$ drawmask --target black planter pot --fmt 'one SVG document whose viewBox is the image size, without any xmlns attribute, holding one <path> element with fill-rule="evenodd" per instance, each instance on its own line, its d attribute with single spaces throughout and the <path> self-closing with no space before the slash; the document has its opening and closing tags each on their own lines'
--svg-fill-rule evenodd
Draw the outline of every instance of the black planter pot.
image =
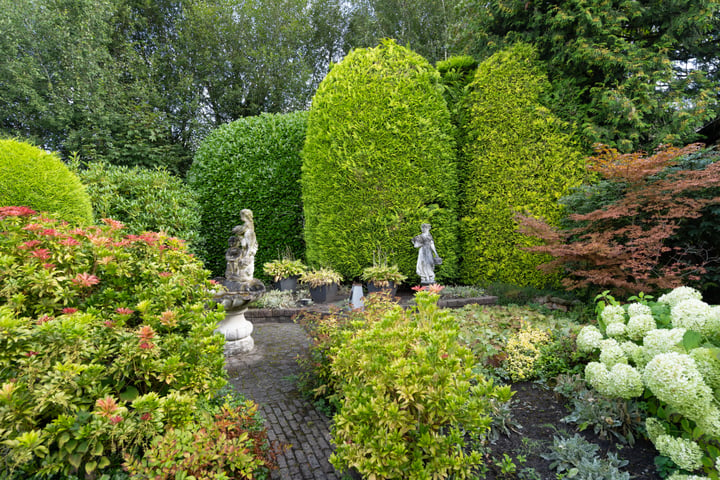
<svg viewBox="0 0 720 480">
<path fill-rule="evenodd" d="M 368 294 L 377 292 L 381 292 L 388 293 L 391 297 L 395 296 L 397 289 L 397 285 L 393 282 L 389 282 L 389 286 L 385 287 L 381 287 L 372 282 L 367 282 L 367 288 Z"/>
<path fill-rule="evenodd" d="M 336 284 L 332 284 L 328 285 L 324 285 L 317 287 L 312 287 L 309 289 L 311 298 L 314 303 L 325 303 L 334 299 L 337 293 L 338 285 Z"/>
<path fill-rule="evenodd" d="M 297 287 L 298 276 L 291 276 L 293 277 L 283 278 L 279 282 L 275 282 L 276 289 L 283 291 L 295 291 Z"/>
</svg>

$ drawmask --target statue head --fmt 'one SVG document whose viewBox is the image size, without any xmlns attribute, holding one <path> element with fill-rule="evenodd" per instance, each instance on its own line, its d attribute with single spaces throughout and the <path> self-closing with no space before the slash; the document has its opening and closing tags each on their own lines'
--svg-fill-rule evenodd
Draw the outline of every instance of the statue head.
<svg viewBox="0 0 720 480">
<path fill-rule="evenodd" d="M 425 223 L 421 224 L 421 231 L 424 233 L 426 233 L 430 231 L 431 225 L 428 223 Z"/>
<path fill-rule="evenodd" d="M 251 210 L 249 209 L 242 209 L 240 213 L 240 218 L 245 222 L 252 222 L 253 220 L 253 214 Z"/>
</svg>

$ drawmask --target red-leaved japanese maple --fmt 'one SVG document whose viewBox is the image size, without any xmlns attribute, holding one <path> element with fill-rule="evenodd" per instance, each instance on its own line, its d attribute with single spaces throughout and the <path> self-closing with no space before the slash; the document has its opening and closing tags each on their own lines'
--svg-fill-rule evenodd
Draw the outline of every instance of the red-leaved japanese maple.
<svg viewBox="0 0 720 480">
<path fill-rule="evenodd" d="M 615 150 L 602 147 L 588 162 L 588 168 L 613 182 L 622 182 L 626 187 L 622 196 L 614 202 L 585 214 L 570 214 L 567 218 L 573 222 L 572 228 L 559 229 L 550 226 L 542 220 L 520 215 L 518 219 L 521 232 L 542 239 L 545 245 L 529 247 L 530 251 L 549 254 L 553 259 L 539 267 L 547 272 L 560 269 L 565 272 L 564 285 L 568 288 L 599 287 L 608 288 L 616 293 L 646 292 L 678 286 L 689 281 L 696 281 L 704 273 L 706 260 L 698 260 L 692 245 L 672 246 L 671 239 L 683 223 L 701 217 L 703 208 L 711 204 L 720 203 L 720 197 L 699 194 L 720 186 L 720 162 L 712 163 L 701 170 L 681 170 L 665 175 L 656 175 L 667 167 L 675 164 L 682 157 L 702 149 L 702 144 L 692 144 L 683 148 L 661 147 L 651 157 L 640 153 L 620 154 Z"/>
</svg>

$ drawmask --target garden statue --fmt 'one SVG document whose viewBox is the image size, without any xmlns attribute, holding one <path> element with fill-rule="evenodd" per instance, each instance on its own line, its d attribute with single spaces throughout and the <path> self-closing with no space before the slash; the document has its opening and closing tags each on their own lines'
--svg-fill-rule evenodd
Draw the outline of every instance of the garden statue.
<svg viewBox="0 0 720 480">
<path fill-rule="evenodd" d="M 424 222 L 421 226 L 421 234 L 413 237 L 412 242 L 414 247 L 419 249 L 416 267 L 416 273 L 420 276 L 422 284 L 431 284 L 435 283 L 435 279 L 434 266 L 442 263 L 442 259 L 437 254 L 433 238 L 430 232 L 431 225 Z"/>
<path fill-rule="evenodd" d="M 229 247 L 226 253 L 226 258 L 227 264 L 225 278 L 227 280 L 239 282 L 247 282 L 252 281 L 254 272 L 254 261 L 258 246 L 254 230 L 253 214 L 251 210 L 247 209 L 243 209 L 240 214 L 241 219 L 244 223 L 233 228 L 231 233 L 235 234 L 228 239 Z"/>
<path fill-rule="evenodd" d="M 216 293 L 214 300 L 224 305 L 226 312 L 226 318 L 218 324 L 216 331 L 224 334 L 226 339 L 225 350 L 226 355 L 247 352 L 253 349 L 254 342 L 251 336 L 253 324 L 245 319 L 244 314 L 248 303 L 261 297 L 265 291 L 265 286 L 260 280 L 253 278 L 255 256 L 258 246 L 254 230 L 253 215 L 251 210 L 243 209 L 239 215 L 244 224 L 236 226 L 232 229 L 232 235 L 228 241 L 229 246 L 226 255 L 226 273 L 223 281 L 224 291 Z"/>
</svg>

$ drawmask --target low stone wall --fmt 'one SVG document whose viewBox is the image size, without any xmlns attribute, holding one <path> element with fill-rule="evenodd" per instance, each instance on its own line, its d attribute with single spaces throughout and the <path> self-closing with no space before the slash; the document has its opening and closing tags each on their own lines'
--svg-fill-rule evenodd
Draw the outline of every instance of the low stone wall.
<svg viewBox="0 0 720 480">
<path fill-rule="evenodd" d="M 245 313 L 245 318 L 252 323 L 291 323 L 296 315 L 304 311 L 313 311 L 323 313 L 329 313 L 330 306 L 324 309 L 322 304 L 317 304 L 309 308 L 277 309 L 248 309 Z M 474 304 L 483 305 L 493 305 L 497 303 L 497 297 L 493 296 L 484 296 L 480 297 L 461 298 L 445 299 L 440 299 L 437 304 L 442 308 L 460 308 L 466 305 Z M 406 308 L 410 305 L 402 304 Z"/>
</svg>

